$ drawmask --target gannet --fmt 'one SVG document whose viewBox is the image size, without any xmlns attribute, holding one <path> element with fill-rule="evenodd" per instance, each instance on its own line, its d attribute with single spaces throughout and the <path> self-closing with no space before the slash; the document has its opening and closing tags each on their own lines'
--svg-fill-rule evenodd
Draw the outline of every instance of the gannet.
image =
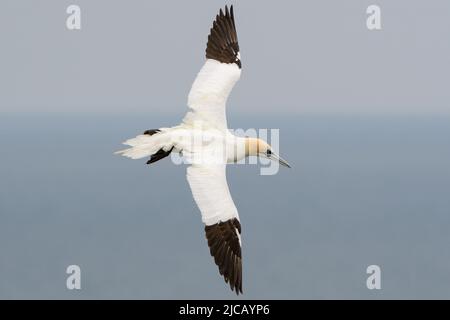
<svg viewBox="0 0 450 320">
<path fill-rule="evenodd" d="M 194 199 L 200 210 L 210 252 L 224 279 L 237 294 L 242 293 L 242 273 L 241 226 L 239 216 L 229 190 L 226 178 L 226 164 L 238 162 L 250 156 L 262 157 L 277 161 L 284 166 L 290 167 L 288 163 L 275 153 L 270 145 L 262 139 L 236 136 L 228 130 L 226 116 L 226 101 L 233 87 L 240 77 L 242 67 L 235 24 L 233 8 L 225 6 L 224 12 L 221 8 L 216 17 L 208 37 L 206 52 L 206 61 L 194 81 L 188 96 L 188 105 L 190 109 L 180 124 L 173 127 L 146 130 L 144 133 L 124 142 L 129 148 L 116 153 L 132 159 L 150 157 L 146 164 L 151 164 L 168 156 L 173 152 L 180 153 L 189 165 L 187 169 L 187 178 Z"/>
</svg>

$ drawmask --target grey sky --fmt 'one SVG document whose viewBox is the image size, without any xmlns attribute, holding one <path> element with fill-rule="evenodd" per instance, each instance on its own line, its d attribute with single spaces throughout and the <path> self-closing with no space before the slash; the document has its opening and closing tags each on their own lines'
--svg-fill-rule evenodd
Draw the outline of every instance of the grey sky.
<svg viewBox="0 0 450 320">
<path fill-rule="evenodd" d="M 449 113 L 450 42 L 448 38 L 450 29 L 450 1 L 434 1 L 403 0 L 279 1 L 239 1 L 235 8 L 243 65 L 243 74 L 230 99 L 229 111 L 237 113 L 247 113 L 253 111 L 295 113 L 310 112 L 329 113 Z M 0 5 L 0 33 L 2 53 L 0 64 L 0 112 L 38 112 L 47 111 L 70 112 L 133 112 L 183 113 L 191 83 L 203 63 L 206 40 L 210 26 L 218 8 L 233 1 L 151 1 L 83 0 L 59 1 L 3 0 Z M 82 31 L 68 31 L 65 26 L 66 9 L 69 4 L 78 4 L 82 10 Z M 368 31 L 366 27 L 366 7 L 374 2 L 382 8 L 382 31 Z"/>
</svg>

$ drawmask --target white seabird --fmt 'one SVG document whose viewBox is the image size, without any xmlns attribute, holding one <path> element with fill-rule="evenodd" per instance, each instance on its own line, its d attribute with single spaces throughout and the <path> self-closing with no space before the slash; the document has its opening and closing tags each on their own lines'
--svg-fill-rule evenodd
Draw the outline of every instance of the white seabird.
<svg viewBox="0 0 450 320">
<path fill-rule="evenodd" d="M 242 293 L 242 279 L 241 228 L 238 212 L 230 194 L 226 178 L 226 164 L 239 161 L 249 156 L 258 156 L 274 160 L 285 166 L 290 167 L 288 163 L 272 151 L 271 146 L 261 139 L 235 136 L 228 130 L 225 107 L 228 96 L 241 74 L 241 63 L 233 10 L 233 6 L 225 8 L 225 13 L 221 9 L 214 22 L 209 34 L 206 51 L 206 61 L 196 78 L 188 95 L 188 105 L 190 109 L 180 125 L 169 128 L 152 129 L 124 142 L 129 148 L 115 153 L 134 159 L 150 157 L 146 164 L 150 164 L 168 156 L 172 152 L 179 152 L 190 165 L 187 169 L 187 179 L 196 203 L 200 209 L 210 252 L 224 279 L 237 294 Z"/>
</svg>

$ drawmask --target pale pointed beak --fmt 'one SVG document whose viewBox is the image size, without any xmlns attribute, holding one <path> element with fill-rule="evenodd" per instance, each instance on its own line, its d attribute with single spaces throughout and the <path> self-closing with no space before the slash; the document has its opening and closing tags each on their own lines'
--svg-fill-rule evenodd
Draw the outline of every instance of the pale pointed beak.
<svg viewBox="0 0 450 320">
<path fill-rule="evenodd" d="M 273 160 L 277 160 L 280 164 L 286 167 L 291 168 L 291 167 L 288 162 L 275 153 L 271 152 L 273 153 L 271 154 L 269 159 Z"/>
</svg>

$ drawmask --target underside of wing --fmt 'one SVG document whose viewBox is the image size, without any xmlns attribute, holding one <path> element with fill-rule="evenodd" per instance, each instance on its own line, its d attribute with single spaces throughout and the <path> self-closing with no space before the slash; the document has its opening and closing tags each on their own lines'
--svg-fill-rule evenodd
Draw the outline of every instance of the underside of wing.
<svg viewBox="0 0 450 320">
<path fill-rule="evenodd" d="M 205 124 L 223 129 L 227 127 L 225 107 L 227 99 L 233 87 L 240 77 L 241 69 L 241 64 L 236 30 L 234 18 L 233 7 L 229 10 L 225 6 L 225 14 L 221 9 L 213 24 L 208 39 L 206 51 L 206 56 L 207 60 L 197 76 L 193 84 L 188 97 L 188 105 L 192 110 L 185 119 L 185 122 L 202 121 L 206 122 Z"/>
<path fill-rule="evenodd" d="M 229 220 L 205 227 L 206 236 L 210 250 L 210 253 L 219 269 L 219 273 L 224 277 L 225 282 L 230 284 L 231 290 L 235 290 L 236 294 L 242 293 L 242 260 L 240 240 L 241 225 L 237 217 Z"/>
<path fill-rule="evenodd" d="M 193 165 L 187 169 L 187 178 L 194 198 L 202 214 L 202 220 L 205 224 L 205 231 L 211 255 L 212 255 L 221 275 L 223 275 L 224 279 L 237 294 L 242 293 L 242 266 L 241 243 L 240 237 L 241 229 L 237 210 L 231 197 L 226 180 L 225 165 Z"/>
</svg>

